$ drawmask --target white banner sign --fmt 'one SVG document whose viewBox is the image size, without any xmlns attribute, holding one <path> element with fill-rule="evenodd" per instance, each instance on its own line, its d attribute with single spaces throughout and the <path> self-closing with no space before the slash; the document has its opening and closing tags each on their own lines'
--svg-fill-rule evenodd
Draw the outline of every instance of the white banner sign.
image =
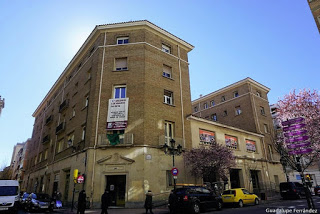
<svg viewBox="0 0 320 214">
<path fill-rule="evenodd" d="M 129 98 L 122 98 L 120 99 L 109 99 L 109 105 L 108 112 L 107 123 L 109 124 L 107 128 L 112 129 L 110 125 L 111 123 L 118 122 L 127 122 L 128 118 L 128 106 Z"/>
</svg>

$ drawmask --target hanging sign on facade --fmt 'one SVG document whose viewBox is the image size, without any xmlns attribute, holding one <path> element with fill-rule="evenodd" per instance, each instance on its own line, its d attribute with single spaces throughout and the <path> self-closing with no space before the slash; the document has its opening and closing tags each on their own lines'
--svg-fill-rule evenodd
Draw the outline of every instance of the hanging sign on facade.
<svg viewBox="0 0 320 214">
<path fill-rule="evenodd" d="M 107 122 L 107 129 L 110 130 L 121 130 L 126 128 L 127 127 L 128 115 L 128 108 L 129 98 L 123 98 L 119 99 L 109 99 L 108 113 Z"/>
<path fill-rule="evenodd" d="M 200 142 L 207 144 L 215 144 L 215 134 L 214 132 L 202 130 L 200 128 L 199 133 Z"/>
</svg>

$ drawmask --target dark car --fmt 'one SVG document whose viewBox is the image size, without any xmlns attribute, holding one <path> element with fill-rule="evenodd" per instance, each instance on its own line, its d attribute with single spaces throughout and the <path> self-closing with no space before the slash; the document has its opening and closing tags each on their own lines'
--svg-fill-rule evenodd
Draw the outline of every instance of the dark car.
<svg viewBox="0 0 320 214">
<path fill-rule="evenodd" d="M 26 204 L 25 207 L 27 211 L 35 210 L 40 211 L 48 211 L 52 212 L 53 210 L 54 202 L 48 194 L 40 193 L 31 193 L 26 200 Z"/>
<path fill-rule="evenodd" d="M 24 192 L 20 198 L 20 204 L 21 208 L 23 208 L 24 209 L 26 205 L 27 199 L 30 194 L 31 193 Z"/>
<path fill-rule="evenodd" d="M 211 208 L 215 208 L 218 210 L 222 210 L 222 201 L 221 196 L 219 196 L 212 191 L 204 187 L 200 186 L 184 186 L 178 188 L 170 194 L 169 199 L 169 203 L 168 205 L 171 213 L 175 213 L 181 211 L 197 214 L 204 210 Z"/>
<path fill-rule="evenodd" d="M 320 186 L 318 185 L 314 187 L 314 191 L 315 195 L 316 195 L 320 196 Z"/>
<path fill-rule="evenodd" d="M 285 199 L 292 198 L 300 198 L 306 196 L 304 188 L 302 184 L 298 182 L 282 182 L 284 183 L 280 183 L 280 192 L 281 196 Z"/>
</svg>

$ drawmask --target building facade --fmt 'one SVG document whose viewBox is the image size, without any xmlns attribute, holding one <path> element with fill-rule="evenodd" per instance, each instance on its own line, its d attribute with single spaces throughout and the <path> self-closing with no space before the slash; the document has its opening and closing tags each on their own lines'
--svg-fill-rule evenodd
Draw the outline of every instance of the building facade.
<svg viewBox="0 0 320 214">
<path fill-rule="evenodd" d="M 308 0 L 308 3 L 313 16 L 319 32 L 320 34 L 320 0 Z"/>
<path fill-rule="evenodd" d="M 264 193 L 267 197 L 272 196 L 279 191 L 279 183 L 286 181 L 286 178 L 281 167 L 276 167 L 266 159 L 266 148 L 263 141 L 264 135 L 251 132 L 241 129 L 193 116 L 189 116 L 188 119 L 191 123 L 192 137 L 192 147 L 195 148 L 214 143 L 218 143 L 224 145 L 234 152 L 233 153 L 236 158 L 236 166 L 229 170 L 229 174 L 228 187 L 233 188 L 238 188 L 243 187 L 260 196 Z"/>
<path fill-rule="evenodd" d="M 137 21 L 96 26 L 93 31 L 34 112 L 35 123 L 29 148 L 27 170 L 25 177 L 28 191 L 45 192 L 53 195 L 57 191 L 61 192 L 63 201 L 66 205 L 72 201 L 73 189 L 73 173 L 76 168 L 85 179 L 84 183 L 75 185 L 76 192 L 75 199 L 80 189 L 85 189 L 88 197 L 94 207 L 100 207 L 100 198 L 106 188 L 111 192 L 111 206 L 133 207 L 142 206 L 146 192 L 150 189 L 156 194 L 155 200 L 160 200 L 167 197 L 168 193 L 172 188 L 168 172 L 172 167 L 172 158 L 165 155 L 161 148 L 165 143 L 169 143 L 172 138 L 185 149 L 191 148 L 190 122 L 185 117 L 191 114 L 191 103 L 188 61 L 188 52 L 192 50 L 193 46 L 159 27 L 147 21 Z M 181 156 L 177 161 L 177 167 L 184 168 Z M 183 182 L 186 177 L 182 171 L 177 182 Z"/>
</svg>

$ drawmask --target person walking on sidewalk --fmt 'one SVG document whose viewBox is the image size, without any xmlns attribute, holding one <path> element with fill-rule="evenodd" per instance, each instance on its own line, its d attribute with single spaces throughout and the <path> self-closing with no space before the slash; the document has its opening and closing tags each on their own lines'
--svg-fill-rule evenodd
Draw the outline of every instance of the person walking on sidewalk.
<svg viewBox="0 0 320 214">
<path fill-rule="evenodd" d="M 81 190 L 81 192 L 79 194 L 78 201 L 78 205 L 77 214 L 83 214 L 85 213 L 86 203 L 86 195 L 85 190 Z"/>
<path fill-rule="evenodd" d="M 108 211 L 107 211 L 109 204 L 109 192 L 107 190 L 107 188 L 101 198 L 101 210 L 102 208 L 101 214 L 108 214 Z"/>
<path fill-rule="evenodd" d="M 147 190 L 149 191 L 147 192 L 145 202 L 144 207 L 146 210 L 146 214 L 148 213 L 148 210 L 150 210 L 150 213 L 153 214 L 152 209 L 152 198 L 153 194 L 152 194 L 151 190 Z"/>
</svg>

